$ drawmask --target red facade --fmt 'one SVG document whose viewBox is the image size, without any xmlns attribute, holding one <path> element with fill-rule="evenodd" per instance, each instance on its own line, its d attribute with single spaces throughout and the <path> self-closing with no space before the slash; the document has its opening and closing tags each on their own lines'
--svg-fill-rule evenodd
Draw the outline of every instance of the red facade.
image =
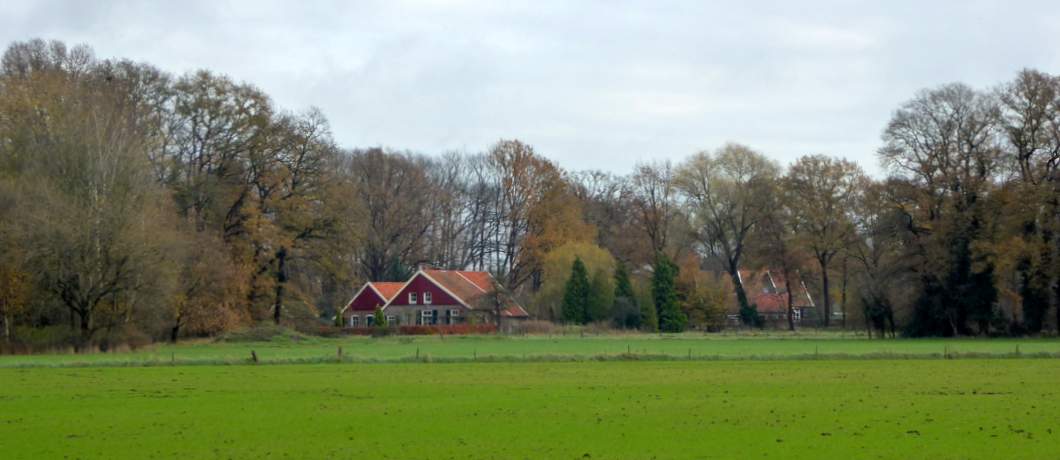
<svg viewBox="0 0 1060 460">
<path fill-rule="evenodd" d="M 417 301 L 415 305 L 425 305 L 424 300 L 424 292 L 431 292 L 432 301 L 430 305 L 445 306 L 459 306 L 461 303 L 423 275 L 422 273 L 418 273 L 392 300 L 389 305 L 392 306 L 406 306 L 411 305 L 409 302 L 409 292 L 416 292 Z"/>
<path fill-rule="evenodd" d="M 366 311 L 370 312 L 382 307 L 386 304 L 386 301 L 381 297 L 370 287 L 366 287 L 349 303 L 347 310 L 358 311 Z"/>
</svg>

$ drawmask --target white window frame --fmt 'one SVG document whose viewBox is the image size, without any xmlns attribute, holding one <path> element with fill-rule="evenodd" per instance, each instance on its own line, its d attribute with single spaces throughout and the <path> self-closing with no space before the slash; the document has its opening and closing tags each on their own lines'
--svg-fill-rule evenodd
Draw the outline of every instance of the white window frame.
<svg viewBox="0 0 1060 460">
<path fill-rule="evenodd" d="M 431 325 L 431 320 L 433 319 L 433 315 L 432 310 L 427 310 L 425 309 L 420 312 L 421 321 L 421 325 Z"/>
<path fill-rule="evenodd" d="M 410 305 L 416 305 L 417 303 L 417 293 L 415 292 L 409 292 L 408 295 L 408 301 Z"/>
<path fill-rule="evenodd" d="M 355 328 L 359 327 L 360 320 L 360 316 L 358 315 L 351 315 L 349 321 L 349 327 L 351 328 Z"/>
<path fill-rule="evenodd" d="M 426 306 L 432 304 L 432 294 L 430 291 L 427 291 L 423 292 L 423 302 Z"/>
<path fill-rule="evenodd" d="M 397 316 L 395 315 L 386 315 L 386 321 L 388 326 L 395 326 L 397 322 Z"/>
</svg>

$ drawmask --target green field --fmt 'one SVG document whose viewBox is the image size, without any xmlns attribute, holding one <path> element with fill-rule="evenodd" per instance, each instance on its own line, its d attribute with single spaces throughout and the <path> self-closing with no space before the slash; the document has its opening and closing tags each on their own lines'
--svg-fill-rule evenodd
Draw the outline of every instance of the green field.
<svg viewBox="0 0 1060 460">
<path fill-rule="evenodd" d="M 1060 351 L 1058 340 L 872 340 L 826 337 L 685 336 L 528 337 L 277 339 L 270 342 L 184 344 L 120 354 L 0 356 L 0 458 L 533 458 L 933 458 L 1060 458 L 1060 360 L 1043 355 Z M 209 363 L 244 364 L 251 349 L 268 365 L 214 365 Z M 1017 357 L 1016 346 L 1025 354 L 1042 353 L 1037 360 Z M 334 360 L 338 346 L 343 347 L 347 362 Z M 1005 359 L 975 359 L 972 352 Z M 904 359 L 886 359 L 888 352 Z"/>
<path fill-rule="evenodd" d="M 49 369 L 0 369 L 0 450 L 5 458 L 680 458 L 1057 458 L 1060 454 L 1060 387 L 1060 360 L 1002 360 L 808 361 L 352 364 Z"/>
<path fill-rule="evenodd" d="M 1008 355 L 1060 354 L 1060 339 L 936 339 L 882 340 L 855 339 L 834 334 L 792 335 L 774 333 L 766 336 L 685 334 L 675 335 L 649 335 L 645 334 L 581 336 L 433 336 L 376 338 L 352 337 L 339 339 L 281 336 L 267 342 L 199 342 L 155 346 L 131 352 L 112 353 L 0 356 L 0 367 L 27 366 L 113 365 L 230 364 L 247 362 L 253 349 L 262 363 L 308 362 L 336 360 L 341 346 L 344 361 L 391 362 L 422 360 L 448 361 L 498 360 L 503 361 L 591 359 L 629 357 L 643 359 L 796 359 L 818 357 L 834 359 L 936 357 L 965 354 Z"/>
</svg>

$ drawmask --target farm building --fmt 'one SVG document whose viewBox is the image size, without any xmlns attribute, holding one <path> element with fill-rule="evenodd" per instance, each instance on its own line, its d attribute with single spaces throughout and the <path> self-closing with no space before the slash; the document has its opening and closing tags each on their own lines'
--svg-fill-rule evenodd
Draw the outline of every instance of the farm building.
<svg viewBox="0 0 1060 460">
<path fill-rule="evenodd" d="M 781 273 L 766 269 L 761 271 L 740 270 L 739 275 L 750 303 L 757 306 L 758 312 L 768 324 L 786 324 L 787 320 L 788 294 L 785 287 L 785 280 Z M 804 282 L 797 276 L 791 282 L 794 293 L 793 302 L 793 314 L 796 324 L 816 321 L 816 306 L 812 297 Z M 739 323 L 738 306 L 729 314 L 730 322 Z"/>
<path fill-rule="evenodd" d="M 374 313 L 377 308 L 381 308 L 389 302 L 405 284 L 400 282 L 366 282 L 342 310 L 343 324 L 349 327 L 365 327 L 374 325 L 375 320 Z"/>
<path fill-rule="evenodd" d="M 374 316 L 376 308 L 381 308 L 388 325 L 456 325 L 470 322 L 493 323 L 495 314 L 499 311 L 502 326 L 506 323 L 528 319 L 529 315 L 515 300 L 495 289 L 496 282 L 488 272 L 445 270 L 422 267 L 405 283 L 390 283 L 370 282 L 365 284 L 343 309 L 344 324 L 348 327 L 364 327 L 373 325 L 376 320 Z"/>
</svg>

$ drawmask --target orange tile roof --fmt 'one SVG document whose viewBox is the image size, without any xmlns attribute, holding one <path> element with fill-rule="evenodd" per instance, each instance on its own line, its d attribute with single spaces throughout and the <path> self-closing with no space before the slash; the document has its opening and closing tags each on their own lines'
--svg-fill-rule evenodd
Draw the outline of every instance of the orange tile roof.
<svg viewBox="0 0 1060 460">
<path fill-rule="evenodd" d="M 423 271 L 429 277 L 468 305 L 472 305 L 478 298 L 484 294 L 483 290 L 473 283 L 467 278 L 463 276 L 457 271 L 445 270 L 427 269 Z"/>
<path fill-rule="evenodd" d="M 462 300 L 465 304 L 474 309 L 490 309 L 481 304 L 487 294 L 494 292 L 494 279 L 488 272 L 426 269 L 423 272 L 437 283 Z M 529 317 L 528 313 L 510 296 L 504 295 L 502 299 L 503 308 L 500 315 L 508 317 Z"/>
<path fill-rule="evenodd" d="M 787 311 L 787 306 L 788 296 L 785 294 L 779 294 L 763 293 L 752 298 L 752 303 L 756 304 L 758 313 L 783 313 Z"/>
<path fill-rule="evenodd" d="M 487 292 L 492 291 L 493 287 L 492 277 L 488 272 L 474 271 L 460 271 L 456 272 L 483 291 Z"/>
<path fill-rule="evenodd" d="M 384 297 L 384 300 L 389 301 L 398 293 L 405 284 L 401 282 L 371 282 L 370 284 L 378 293 Z"/>
</svg>

